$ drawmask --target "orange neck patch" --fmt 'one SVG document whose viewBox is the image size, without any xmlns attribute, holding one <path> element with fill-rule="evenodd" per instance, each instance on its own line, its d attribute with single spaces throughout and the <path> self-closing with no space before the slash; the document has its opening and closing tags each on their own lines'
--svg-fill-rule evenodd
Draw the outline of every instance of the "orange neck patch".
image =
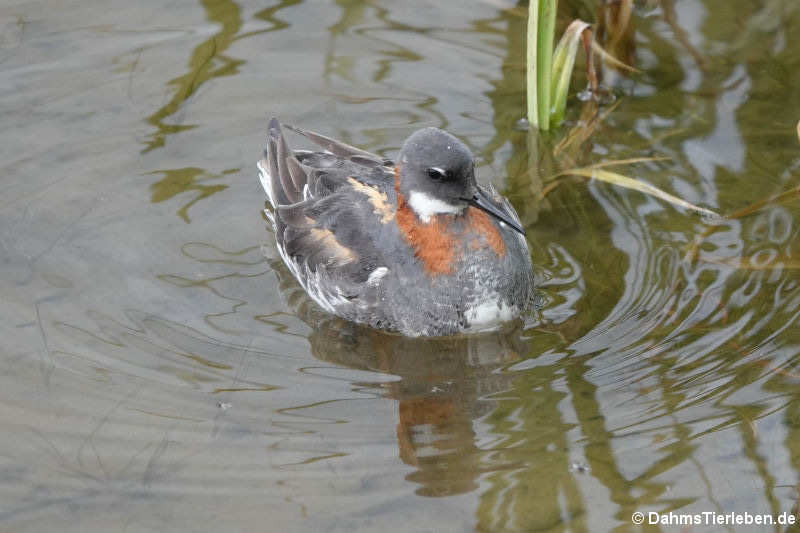
<svg viewBox="0 0 800 533">
<path fill-rule="evenodd" d="M 416 215 L 406 202 L 402 194 L 397 192 L 398 208 L 396 214 L 397 223 L 406 240 L 414 250 L 416 257 L 421 260 L 426 270 L 432 274 L 452 273 L 455 254 L 455 241 L 449 230 L 449 220 L 455 215 L 440 215 L 431 217 L 430 223 L 421 223 Z"/>
<path fill-rule="evenodd" d="M 470 248 L 475 249 L 488 245 L 500 257 L 505 256 L 505 244 L 498 230 L 486 213 L 474 207 L 468 207 L 466 211 L 467 223 L 459 232 L 453 223 L 457 215 L 447 214 L 431 216 L 429 223 L 423 223 L 407 203 L 399 188 L 399 165 L 395 169 L 395 188 L 397 199 L 396 221 L 406 241 L 413 249 L 416 257 L 423 263 L 425 270 L 431 274 L 440 274 L 453 273 L 457 249 L 471 236 Z"/>
<path fill-rule="evenodd" d="M 504 242 L 497 228 L 487 213 L 477 208 L 470 206 L 467 210 L 468 223 L 470 228 L 477 234 L 483 237 L 485 241 L 499 257 L 503 257 L 506 251 Z"/>
</svg>

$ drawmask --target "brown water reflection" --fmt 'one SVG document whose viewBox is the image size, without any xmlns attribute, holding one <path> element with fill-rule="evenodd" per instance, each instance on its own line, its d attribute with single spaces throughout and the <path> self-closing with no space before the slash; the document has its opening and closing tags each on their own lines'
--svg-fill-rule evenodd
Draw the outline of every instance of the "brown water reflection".
<svg viewBox="0 0 800 533">
<path fill-rule="evenodd" d="M 422 486 L 415 491 L 422 496 L 446 496 L 476 490 L 480 474 L 510 466 L 485 464 L 481 459 L 485 452 L 476 446 L 472 422 L 493 409 L 485 396 L 506 389 L 510 377 L 492 373 L 504 364 L 520 357 L 510 344 L 514 337 L 490 336 L 486 338 L 453 340 L 421 343 L 406 339 L 370 333 L 351 338 L 354 344 L 341 351 L 332 350 L 328 338 L 319 343 L 312 339 L 312 349 L 327 361 L 353 368 L 369 369 L 399 376 L 401 380 L 387 384 L 384 389 L 386 396 L 397 401 L 397 443 L 400 460 L 416 469 L 405 478 Z"/>
<path fill-rule="evenodd" d="M 603 70 L 607 93 L 599 102 L 571 101 L 567 127 L 538 138 L 514 127 L 524 111 L 524 4 L 495 0 L 467 3 L 311 2 L 298 0 L 264 3 L 209 1 L 192 4 L 115 3 L 100 9 L 84 3 L 17 4 L 0 8 L 0 108 L 5 109 L 0 157 L 0 455 L 0 529 L 19 531 L 283 530 L 288 531 L 630 531 L 634 511 L 797 513 L 800 460 L 800 280 L 797 275 L 800 87 L 800 49 L 791 32 L 800 26 L 800 8 L 795 0 L 638 2 L 629 14 L 619 2 L 562 1 L 559 25 L 574 17 L 602 20 L 609 47 L 642 71 L 635 75 Z M 266 115 L 272 114 L 392 157 L 408 132 L 425 125 L 448 127 L 478 153 L 480 177 L 505 188 L 526 222 L 539 284 L 540 307 L 516 329 L 488 336 L 426 341 L 381 334 L 329 317 L 315 308 L 275 257 L 252 164 L 261 153 Z M 581 180 L 550 181 L 562 169 L 610 160 L 655 157 L 619 170 L 730 217 L 707 221 L 630 191 Z M 572 127 L 594 117 L 596 128 L 565 139 Z"/>
</svg>

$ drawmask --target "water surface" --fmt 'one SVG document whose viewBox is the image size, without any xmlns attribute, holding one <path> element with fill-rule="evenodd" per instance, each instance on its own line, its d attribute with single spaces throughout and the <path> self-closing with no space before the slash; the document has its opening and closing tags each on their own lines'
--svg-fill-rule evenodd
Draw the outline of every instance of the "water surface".
<svg viewBox="0 0 800 533">
<path fill-rule="evenodd" d="M 797 513 L 800 464 L 800 295 L 797 194 L 781 195 L 800 186 L 800 91 L 800 7 L 795 0 L 699 0 L 638 2 L 626 33 L 608 31 L 607 46 L 641 71 L 632 75 L 605 70 L 606 95 L 599 106 L 571 98 L 566 126 L 539 140 L 514 126 L 524 112 L 524 5 L 505 1 L 433 2 L 345 1 L 58 2 L 11 2 L 0 9 L 0 176 L 0 529 L 11 531 L 630 531 L 634 511 Z M 509 194 L 527 225 L 542 307 L 512 332 L 470 338 L 411 340 L 370 331 L 327 316 L 310 303 L 278 260 L 261 210 L 265 202 L 253 168 L 263 148 L 267 118 L 272 115 L 391 157 L 409 133 L 422 126 L 446 127 L 475 150 L 480 177 Z M 554 173 L 575 166 L 646 156 L 662 158 L 615 169 L 729 217 L 711 221 L 632 191 L 574 178 L 552 188 Z M 606 17 L 594 0 L 560 4 L 559 24 Z M 605 116 L 587 139 L 562 147 L 567 131 L 594 113 Z M 585 77 L 577 75 L 572 94 L 584 89 Z"/>
</svg>

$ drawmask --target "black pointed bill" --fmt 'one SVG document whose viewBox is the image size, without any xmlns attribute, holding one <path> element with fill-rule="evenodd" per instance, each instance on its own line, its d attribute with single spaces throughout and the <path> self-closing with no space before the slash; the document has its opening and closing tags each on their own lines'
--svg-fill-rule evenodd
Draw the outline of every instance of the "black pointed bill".
<svg viewBox="0 0 800 533">
<path fill-rule="evenodd" d="M 493 202 L 488 198 L 484 192 L 478 189 L 476 194 L 471 198 L 460 198 L 470 205 L 480 209 L 509 226 L 524 236 L 526 231 L 517 223 L 511 220 L 510 217 L 493 204 Z"/>
</svg>

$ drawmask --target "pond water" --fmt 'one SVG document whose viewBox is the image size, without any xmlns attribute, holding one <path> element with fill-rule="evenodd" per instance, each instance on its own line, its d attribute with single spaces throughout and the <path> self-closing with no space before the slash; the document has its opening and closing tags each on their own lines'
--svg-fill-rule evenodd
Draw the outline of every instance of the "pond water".
<svg viewBox="0 0 800 533">
<path fill-rule="evenodd" d="M 637 2 L 626 32 L 598 0 L 561 1 L 558 21 L 607 19 L 606 46 L 640 70 L 632 75 L 603 69 L 608 94 L 598 106 L 573 96 L 586 85 L 581 71 L 574 81 L 566 125 L 538 139 L 514 126 L 524 113 L 525 5 L 502 0 L 461 2 L 319 1 L 90 2 L 73 0 L 9 1 L 0 6 L 0 461 L 0 531 L 629 531 L 633 512 L 797 514 L 800 465 L 800 205 L 800 147 L 796 128 L 800 111 L 800 4 L 795 0 L 653 0 Z M 280 264 L 261 210 L 265 206 L 254 166 L 263 149 L 267 117 L 273 116 L 392 157 L 408 134 L 422 125 L 444 127 L 465 141 L 477 154 L 479 177 L 504 189 L 525 220 L 540 288 L 540 308 L 512 332 L 470 338 L 411 340 L 369 331 L 329 317 L 314 307 Z M 708 220 L 637 192 L 580 178 L 551 179 L 563 169 L 631 158 L 650 158 L 613 169 L 730 217 Z M 649 526 L 668 531 L 749 531 L 742 525 Z"/>
</svg>

